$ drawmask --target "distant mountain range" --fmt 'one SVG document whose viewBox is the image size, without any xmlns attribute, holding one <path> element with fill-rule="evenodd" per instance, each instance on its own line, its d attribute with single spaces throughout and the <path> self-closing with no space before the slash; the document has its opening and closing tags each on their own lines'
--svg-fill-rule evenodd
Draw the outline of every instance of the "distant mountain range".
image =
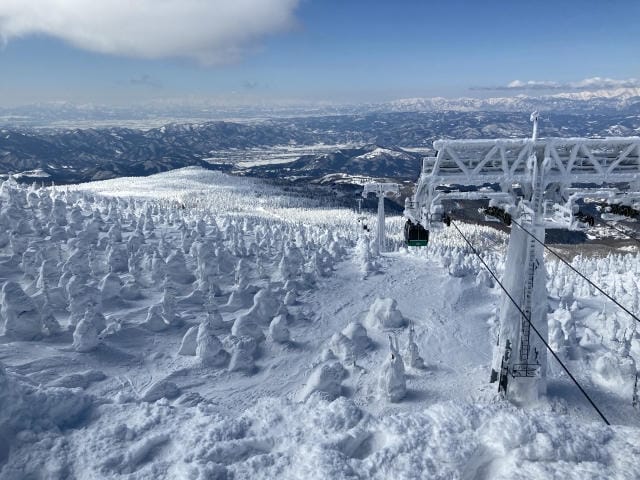
<svg viewBox="0 0 640 480">
<path fill-rule="evenodd" d="M 250 105 L 235 105 L 221 104 L 205 99 L 166 99 L 148 103 L 114 106 L 91 104 L 77 104 L 61 101 L 11 107 L 0 107 L 0 126 L 57 127 L 70 127 L 83 128 L 112 126 L 138 128 L 154 128 L 169 123 L 199 123 L 217 120 L 242 120 L 343 115 L 365 115 L 373 113 L 410 112 L 442 112 L 446 111 L 469 112 L 528 112 L 535 110 L 560 114 L 592 112 L 640 114 L 640 88 L 622 88 L 560 92 L 548 94 L 525 94 L 505 96 L 506 89 L 498 90 L 504 95 L 487 98 L 464 97 L 458 98 L 412 98 L 374 103 L 356 104 L 336 104 L 328 102 L 317 102 Z"/>
<path fill-rule="evenodd" d="M 536 96 L 521 95 L 489 98 L 462 98 L 450 99 L 438 97 L 432 98 L 419 98 L 401 99 L 383 104 L 379 107 L 381 111 L 410 112 L 451 110 L 460 111 L 500 111 L 509 112 L 538 110 L 542 112 L 570 113 L 585 112 L 614 112 L 625 111 L 629 113 L 640 113 L 640 88 L 618 88 L 610 90 L 586 91 L 559 93 Z"/>
<path fill-rule="evenodd" d="M 167 125 L 149 129 L 115 127 L 74 129 L 11 127 L 0 128 L 0 174 L 21 173 L 24 180 L 48 178 L 58 183 L 70 183 L 123 176 L 142 175 L 192 165 L 231 170 L 244 170 L 240 173 L 265 176 L 285 175 L 317 178 L 336 173 L 382 177 L 414 178 L 421 158 L 437 138 L 473 138 L 528 137 L 531 131 L 528 113 L 488 111 L 483 112 L 438 111 L 434 112 L 377 112 L 362 114 L 276 118 L 258 121 L 234 122 L 221 121 Z M 640 134 L 640 116 L 626 111 L 587 111 L 579 113 L 543 113 L 540 129 L 540 136 L 627 136 Z M 275 165 L 262 165 L 245 168 L 236 164 L 236 158 L 242 157 L 248 165 L 256 149 L 301 152 L 299 158 L 290 158 Z M 313 145 L 323 145 L 321 153 L 314 150 Z M 223 160 L 214 162 L 211 157 Z"/>
</svg>

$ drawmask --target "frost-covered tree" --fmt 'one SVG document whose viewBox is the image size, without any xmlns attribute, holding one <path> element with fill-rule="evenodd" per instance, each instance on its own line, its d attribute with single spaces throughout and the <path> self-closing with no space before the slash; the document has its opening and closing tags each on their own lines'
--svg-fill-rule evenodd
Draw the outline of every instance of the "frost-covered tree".
<svg viewBox="0 0 640 480">
<path fill-rule="evenodd" d="M 119 244 L 111 244 L 107 249 L 107 265 L 111 272 L 118 273 L 126 273 L 130 270 L 128 268 L 129 258 L 129 253 L 125 245 Z"/>
<path fill-rule="evenodd" d="M 233 288 L 226 304 L 220 308 L 224 311 L 231 312 L 246 308 L 253 304 L 253 293 L 246 280 L 245 277 L 240 277 L 237 284 Z"/>
<path fill-rule="evenodd" d="M 208 320 L 210 325 L 216 330 L 228 328 L 226 323 L 223 319 L 214 296 L 216 292 L 209 291 L 204 304 L 205 311 L 206 311 Z"/>
<path fill-rule="evenodd" d="M 384 363 L 382 367 L 379 384 L 383 397 L 392 402 L 399 402 L 406 396 L 406 382 L 404 364 L 398 348 L 397 340 L 389 335 L 389 341 L 390 355 Z"/>
<path fill-rule="evenodd" d="M 187 331 L 183 337 L 178 353 L 179 355 L 192 356 L 196 356 L 197 338 L 199 325 L 192 325 Z"/>
<path fill-rule="evenodd" d="M 193 283 L 195 280 L 195 276 L 188 270 L 183 252 L 180 250 L 176 250 L 167 258 L 166 267 L 166 274 L 168 279 L 177 284 L 185 285 Z"/>
<path fill-rule="evenodd" d="M 239 337 L 246 336 L 254 338 L 257 342 L 264 340 L 265 336 L 260 326 L 254 317 L 254 313 L 251 311 L 238 316 L 234 321 L 231 330 L 232 335 Z"/>
<path fill-rule="evenodd" d="M 408 363 L 410 367 L 417 369 L 423 369 L 425 366 L 423 358 L 420 355 L 418 346 L 415 342 L 415 333 L 413 323 L 410 323 L 409 327 L 407 347 L 406 350 L 408 359 Z"/>
<path fill-rule="evenodd" d="M 278 315 L 274 317 L 269 326 L 269 335 L 271 339 L 275 342 L 280 343 L 284 343 L 289 342 L 290 338 L 290 333 L 287 327 L 287 323 L 286 316 L 282 315 Z"/>
<path fill-rule="evenodd" d="M 251 336 L 239 336 L 236 340 L 233 346 L 231 357 L 229 363 L 228 370 L 231 372 L 244 372 L 250 374 L 255 371 L 255 356 L 257 349 L 257 342 L 255 338 Z"/>
<path fill-rule="evenodd" d="M 31 298 L 25 293 L 17 282 L 9 281 L 4 284 L 2 288 L 0 303 L 0 332 L 8 338 L 18 340 L 32 340 L 37 339 L 42 336 L 43 330 L 43 324 L 41 315 Z"/>
<path fill-rule="evenodd" d="M 263 288 L 256 293 L 253 299 L 253 305 L 250 311 L 251 314 L 256 321 L 262 324 L 268 324 L 273 317 L 277 315 L 281 305 L 282 305 L 277 295 L 269 288 Z"/>
<path fill-rule="evenodd" d="M 363 279 L 366 279 L 370 275 L 378 271 L 378 267 L 371 254 L 370 245 L 369 241 L 365 236 L 361 236 L 358 240 L 356 247 L 356 256 L 355 254 L 356 261 L 360 269 Z"/>
<path fill-rule="evenodd" d="M 93 312 L 87 310 L 87 314 L 77 324 L 73 333 L 73 343 L 72 347 L 76 352 L 86 353 L 95 350 L 98 346 L 100 342 L 98 335 L 99 333 L 98 326 L 95 326 Z"/>
<path fill-rule="evenodd" d="M 151 305 L 148 310 L 146 319 L 142 325 L 152 331 L 156 332 L 160 332 L 168 329 L 170 326 L 169 322 L 165 320 L 162 311 L 162 304 Z"/>
<path fill-rule="evenodd" d="M 196 355 L 202 366 L 207 367 L 219 367 L 225 365 L 229 360 L 229 354 L 224 349 L 222 344 L 215 334 L 213 326 L 209 323 L 208 319 L 204 319 L 199 326 L 196 341 Z"/>
</svg>

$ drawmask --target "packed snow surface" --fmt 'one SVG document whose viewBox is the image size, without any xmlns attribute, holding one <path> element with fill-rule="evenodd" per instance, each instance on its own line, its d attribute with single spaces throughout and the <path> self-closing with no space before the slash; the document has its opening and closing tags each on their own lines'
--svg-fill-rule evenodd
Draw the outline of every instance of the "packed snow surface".
<svg viewBox="0 0 640 480">
<path fill-rule="evenodd" d="M 550 363 L 548 395 L 538 404 L 520 408 L 498 397 L 496 384 L 488 383 L 500 291 L 453 229 L 435 232 L 429 248 L 413 251 L 397 248 L 401 219 L 387 221 L 393 253 L 374 256 L 371 239 L 358 230 L 357 214 L 256 181 L 193 168 L 141 178 L 124 178 L 59 189 L 24 188 L 8 179 L 0 188 L 0 479 L 325 479 L 329 478 L 546 479 L 639 479 L 640 412 L 632 406 L 640 344 L 635 322 L 562 264 L 548 259 L 549 342 L 611 421 L 607 427 L 556 363 Z M 598 257 L 575 256 L 572 264 L 637 313 L 640 256 L 635 251 Z M 501 275 L 507 236 L 491 228 L 460 224 L 490 266 Z"/>
</svg>

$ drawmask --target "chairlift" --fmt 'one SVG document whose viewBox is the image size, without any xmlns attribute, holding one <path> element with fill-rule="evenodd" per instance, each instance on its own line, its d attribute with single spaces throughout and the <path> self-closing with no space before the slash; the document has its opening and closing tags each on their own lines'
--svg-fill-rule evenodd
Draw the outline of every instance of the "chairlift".
<svg viewBox="0 0 640 480">
<path fill-rule="evenodd" d="M 606 206 L 609 207 L 609 212 L 613 214 L 620 215 L 632 218 L 636 218 L 640 217 L 640 211 L 639 211 L 628 205 L 615 204 L 611 204 Z"/>
<path fill-rule="evenodd" d="M 425 229 L 422 225 L 418 223 L 414 223 L 410 220 L 407 220 L 406 224 L 405 222 L 404 233 L 405 243 L 409 246 L 427 246 L 429 239 L 429 231 Z"/>
<path fill-rule="evenodd" d="M 595 223 L 595 218 L 591 215 L 585 213 L 581 211 L 578 211 L 575 215 L 576 218 L 582 223 L 586 224 L 590 227 L 594 227 Z"/>
<path fill-rule="evenodd" d="M 512 222 L 512 218 L 510 214 L 502 208 L 495 206 L 489 206 L 481 210 L 483 214 L 489 217 L 492 217 L 497 219 L 507 226 L 510 226 Z"/>
<path fill-rule="evenodd" d="M 360 224 L 362 228 L 362 230 L 369 232 L 370 231 L 367 223 L 366 220 L 367 217 L 363 215 L 362 215 L 358 217 L 357 216 L 357 220 L 358 224 Z"/>
</svg>

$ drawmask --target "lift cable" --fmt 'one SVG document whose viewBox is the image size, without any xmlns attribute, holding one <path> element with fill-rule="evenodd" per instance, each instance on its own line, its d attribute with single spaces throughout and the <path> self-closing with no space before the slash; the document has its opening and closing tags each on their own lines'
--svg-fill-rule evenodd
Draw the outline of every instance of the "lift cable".
<svg viewBox="0 0 640 480">
<path fill-rule="evenodd" d="M 588 394 L 571 373 L 559 357 L 553 350 L 545 339 L 538 330 L 504 286 L 468 239 L 462 232 L 454 221 L 452 219 L 451 223 L 462 237 L 481 262 L 485 268 L 497 283 L 530 326 L 538 337 L 571 379 L 606 424 L 610 426 L 610 423 Z"/>
<path fill-rule="evenodd" d="M 620 228 L 609 222 L 602 220 L 598 220 L 598 224 L 599 223 L 604 226 L 608 227 L 615 230 L 624 235 L 630 239 L 635 241 L 636 242 L 640 243 L 640 239 L 632 235 L 626 231 Z"/>
<path fill-rule="evenodd" d="M 526 229 L 516 221 L 512 219 L 512 223 L 516 225 L 540 244 L 547 250 L 555 256 L 577 274 L 602 294 L 610 300 L 635 320 L 640 323 L 640 319 L 628 309 L 621 304 L 610 295 L 574 267 L 564 258 L 554 250 L 549 247 L 532 233 Z"/>
</svg>

